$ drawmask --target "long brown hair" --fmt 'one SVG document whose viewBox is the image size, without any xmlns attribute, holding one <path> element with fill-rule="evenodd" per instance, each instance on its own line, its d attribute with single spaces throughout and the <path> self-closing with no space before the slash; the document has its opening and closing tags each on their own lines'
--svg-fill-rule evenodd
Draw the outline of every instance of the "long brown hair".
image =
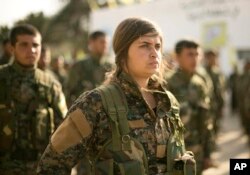
<svg viewBox="0 0 250 175">
<path fill-rule="evenodd" d="M 115 55 L 115 62 L 116 66 L 114 70 L 110 73 L 107 74 L 107 78 L 105 82 L 106 83 L 107 83 L 117 78 L 120 73 L 122 72 L 124 64 L 126 64 L 126 63 L 128 56 L 128 51 L 130 46 L 135 40 L 144 35 L 150 33 L 160 36 L 161 44 L 162 42 L 162 35 L 160 29 L 152 22 L 146 19 L 140 18 L 128 18 L 124 20 L 117 26 L 113 38 L 113 48 Z M 159 75 L 153 77 L 155 78 L 161 83 L 163 79 L 162 72 L 160 70 Z"/>
</svg>

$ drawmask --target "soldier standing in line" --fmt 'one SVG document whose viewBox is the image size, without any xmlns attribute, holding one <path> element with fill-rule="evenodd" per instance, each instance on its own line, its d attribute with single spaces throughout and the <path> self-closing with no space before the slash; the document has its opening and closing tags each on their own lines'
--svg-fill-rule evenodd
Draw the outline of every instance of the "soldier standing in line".
<svg viewBox="0 0 250 175">
<path fill-rule="evenodd" d="M 238 102 L 237 100 L 239 111 L 239 113 L 241 118 L 242 124 L 244 128 L 245 132 L 248 136 L 249 140 L 249 146 L 250 144 L 250 109 L 249 105 L 250 99 L 249 101 L 250 93 L 250 58 L 245 58 L 244 69 L 242 75 L 240 75 L 238 80 L 237 87 L 237 91 L 238 97 L 237 95 Z"/>
<path fill-rule="evenodd" d="M 0 58 L 0 65 L 2 65 L 7 64 L 11 62 L 12 54 L 11 48 L 11 44 L 9 39 L 4 39 L 2 42 L 2 48 L 3 52 Z"/>
<path fill-rule="evenodd" d="M 84 92 L 88 90 L 91 90 L 102 83 L 105 77 L 106 72 L 111 70 L 111 66 L 108 62 L 103 59 L 103 57 L 106 53 L 108 48 L 108 39 L 105 33 L 101 31 L 96 31 L 90 34 L 88 43 L 89 53 L 86 57 L 86 58 L 82 60 L 77 62 L 73 65 L 69 71 L 68 79 L 66 83 L 66 88 L 65 86 L 66 92 L 67 104 L 70 106 L 82 92 Z"/>
<path fill-rule="evenodd" d="M 210 100 L 208 92 L 209 92 L 203 79 L 195 72 L 196 70 L 198 58 L 198 49 L 199 45 L 193 41 L 187 40 L 181 40 L 175 45 L 176 58 L 179 66 L 168 79 L 167 82 L 168 89 L 172 92 L 180 103 L 180 116 L 183 122 L 186 129 L 185 137 L 185 141 L 187 150 L 193 151 L 196 157 L 197 165 L 197 174 L 200 175 L 202 172 L 202 170 L 208 168 L 211 164 L 211 158 L 210 158 L 212 142 L 212 131 L 213 125 L 211 116 L 209 115 L 210 105 Z"/>
<path fill-rule="evenodd" d="M 116 69 L 110 75 L 105 84 L 100 87 L 84 93 L 74 102 L 69 111 L 67 117 L 51 137 L 51 141 L 45 151 L 38 166 L 37 171 L 39 175 L 54 175 L 70 173 L 71 168 L 85 155 L 91 163 L 91 174 L 110 175 L 163 175 L 167 174 L 172 175 L 180 174 L 195 175 L 195 169 L 193 155 L 185 153 L 183 134 L 183 125 L 179 116 L 179 105 L 174 96 L 162 86 L 162 36 L 158 28 L 150 21 L 139 18 L 128 18 L 121 22 L 116 29 L 113 39 L 113 47 L 115 56 Z"/>
<path fill-rule="evenodd" d="M 104 56 L 107 52 L 108 46 L 108 39 L 106 35 L 103 31 L 95 31 L 90 34 L 88 44 L 89 54 L 84 59 L 77 62 L 70 68 L 67 80 L 66 79 L 65 90 L 68 107 L 73 103 L 80 94 L 89 90 L 92 90 L 103 82 L 105 77 L 105 73 L 111 70 L 111 64 L 104 60 Z M 78 165 L 76 170 L 78 175 L 85 175 L 89 170 L 89 166 L 86 160 L 82 160 L 80 164 Z"/>
<path fill-rule="evenodd" d="M 235 62 L 233 66 L 233 71 L 230 75 L 228 79 L 228 88 L 230 89 L 231 93 L 230 100 L 231 112 L 233 113 L 237 113 L 238 111 L 237 94 L 237 85 L 240 74 L 239 75 L 238 67 Z"/>
<path fill-rule="evenodd" d="M 224 98 L 225 88 L 225 79 L 223 75 L 219 69 L 218 64 L 218 54 L 216 51 L 210 50 L 208 50 L 204 52 L 205 64 L 204 66 L 211 78 L 213 83 L 214 88 L 213 97 L 215 98 L 211 99 L 214 102 L 211 104 L 214 111 L 215 116 L 214 123 L 214 130 L 216 135 L 217 135 L 219 128 L 219 123 L 223 115 Z"/>
<path fill-rule="evenodd" d="M 246 120 L 246 130 L 245 128 L 248 138 L 249 150 L 250 148 L 250 58 L 247 59 L 249 59 L 248 62 L 249 66 L 248 64 L 248 70 L 245 81 L 246 81 L 245 85 L 246 93 L 244 100 L 244 108 Z"/>
<path fill-rule="evenodd" d="M 213 82 L 210 76 L 206 70 L 202 65 L 199 65 L 196 70 L 197 75 L 199 75 L 203 80 L 205 84 L 207 91 L 208 89 L 208 93 L 210 100 L 210 107 L 209 114 L 211 117 L 210 122 L 213 124 L 215 123 L 215 108 L 213 103 L 214 95 L 214 89 Z M 211 132 L 211 151 L 213 151 L 217 149 L 215 133 L 214 129 L 214 125 L 211 125 L 209 126 L 212 127 Z M 210 165 L 215 167 L 218 166 L 214 163 Z"/>
<path fill-rule="evenodd" d="M 52 59 L 51 63 L 51 67 L 53 72 L 56 76 L 59 81 L 62 85 L 63 89 L 64 92 L 65 90 L 65 83 L 67 82 L 65 82 L 67 78 L 67 70 L 65 68 L 65 60 L 63 56 L 61 55 L 59 56 L 58 56 Z"/>
<path fill-rule="evenodd" d="M 50 135 L 63 119 L 67 111 L 67 109 L 64 94 L 62 93 L 61 86 L 50 76 L 37 68 L 37 63 L 40 57 L 41 49 L 41 35 L 37 29 L 31 25 L 27 24 L 14 26 L 10 33 L 10 37 L 14 58 L 14 63 L 0 67 L 0 152 L 0 175 L 36 175 L 35 171 L 37 162 L 48 143 Z"/>
<path fill-rule="evenodd" d="M 59 81 L 57 77 L 53 71 L 52 71 L 50 66 L 51 62 L 51 52 L 49 47 L 45 45 L 42 45 L 40 58 L 38 62 L 37 67 L 42 70 L 48 74 L 49 74 L 54 78 Z"/>
</svg>

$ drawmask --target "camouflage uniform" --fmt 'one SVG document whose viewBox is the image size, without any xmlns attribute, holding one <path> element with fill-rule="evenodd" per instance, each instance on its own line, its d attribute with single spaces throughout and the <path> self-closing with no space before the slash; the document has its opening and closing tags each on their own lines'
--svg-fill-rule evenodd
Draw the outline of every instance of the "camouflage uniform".
<svg viewBox="0 0 250 175">
<path fill-rule="evenodd" d="M 61 86 L 56 82 L 47 74 L 36 68 L 25 68 L 15 62 L 13 64 L 0 67 L 0 121 L 1 119 L 0 128 L 0 159 L 1 163 L 0 168 L 1 175 L 9 174 L 10 175 L 14 174 L 23 175 L 31 175 L 35 174 L 35 169 L 37 162 L 46 146 L 48 144 L 49 138 L 55 127 L 57 127 L 64 117 L 67 111 L 67 109 L 64 96 L 61 90 Z"/>
<path fill-rule="evenodd" d="M 111 69 L 111 65 L 106 62 L 103 62 L 99 63 L 93 56 L 89 55 L 87 58 L 76 63 L 72 66 L 69 72 L 68 80 L 67 80 L 65 88 L 66 90 L 66 94 L 67 102 L 69 106 L 73 103 L 80 94 L 88 90 L 92 90 L 93 89 L 102 83 L 105 77 L 105 73 Z"/>
<path fill-rule="evenodd" d="M 180 116 L 184 125 L 186 129 L 185 136 L 185 142 L 187 149 L 194 152 L 196 158 L 197 164 L 197 174 L 201 174 L 202 171 L 203 161 L 204 158 L 210 157 L 211 149 L 211 142 L 212 144 L 211 138 L 212 134 L 211 133 L 212 126 L 211 125 L 211 116 L 209 116 L 210 100 L 208 95 L 208 91 L 204 82 L 200 76 L 196 74 L 189 75 L 180 69 L 177 69 L 173 74 L 167 81 L 167 85 L 169 90 L 175 95 L 180 104 Z"/>
<path fill-rule="evenodd" d="M 205 83 L 206 89 L 208 90 L 208 94 L 210 99 L 210 106 L 209 115 L 210 119 L 209 122 L 210 128 L 212 128 L 210 132 L 211 134 L 210 139 L 211 137 L 211 143 L 209 143 L 209 145 L 213 145 L 213 150 L 216 149 L 216 145 L 215 130 L 214 126 L 216 115 L 216 106 L 214 102 L 213 101 L 215 95 L 214 94 L 214 87 L 213 82 L 210 76 L 206 70 L 203 66 L 199 66 L 196 70 L 197 75 L 198 75 L 202 78 Z"/>
<path fill-rule="evenodd" d="M 238 110 L 237 91 L 237 87 L 239 76 L 240 76 L 238 72 L 237 67 L 235 67 L 233 72 L 230 75 L 228 79 L 228 87 L 230 88 L 231 94 L 230 99 L 231 111 L 233 112 L 237 112 Z"/>
<path fill-rule="evenodd" d="M 249 101 L 250 93 L 250 73 L 250 69 L 248 70 L 244 70 L 244 72 L 243 74 L 239 76 L 237 87 L 238 101 L 239 113 L 241 118 L 242 124 L 245 130 L 245 131 L 249 138 L 249 146 L 250 144 L 250 109 L 249 105 L 250 99 Z M 249 64 L 250 66 L 250 63 Z"/>
<path fill-rule="evenodd" d="M 215 133 L 217 133 L 219 128 L 219 122 L 222 117 L 222 112 L 224 104 L 224 94 L 223 96 L 225 89 L 225 81 L 224 77 L 216 66 L 210 67 L 205 67 L 205 68 L 210 76 L 212 80 L 214 88 L 214 90 L 213 94 L 214 94 L 212 99 L 211 99 L 213 103 L 212 102 L 212 107 L 214 111 L 215 117 L 214 123 L 214 127 Z"/>
<path fill-rule="evenodd" d="M 53 175 L 70 173 L 71 168 L 84 156 L 91 158 L 95 157 L 103 147 L 103 146 L 112 136 L 112 132 L 109 119 L 104 109 L 99 90 L 94 89 L 83 94 L 77 99 L 69 111 L 66 119 L 59 127 L 52 136 L 51 141 L 44 153 L 38 166 L 37 174 L 48 174 Z M 183 126 L 178 116 L 175 117 L 175 122 L 169 119 L 171 118 L 167 113 L 170 109 L 170 100 L 177 105 L 179 104 L 171 94 L 171 97 L 165 93 L 163 88 L 157 84 L 151 79 L 149 83 L 149 89 L 152 91 L 157 103 L 155 110 L 150 109 L 140 92 L 136 84 L 127 74 L 122 72 L 115 81 L 123 91 L 128 105 L 128 109 L 127 118 L 130 131 L 129 132 L 129 136 L 137 140 L 141 144 L 145 151 L 147 158 L 149 170 L 149 174 L 153 174 L 162 173 L 166 172 L 166 145 L 169 138 L 169 134 L 175 130 L 180 132 L 183 130 Z M 106 159 L 111 156 L 109 151 L 99 159 L 101 160 Z M 120 174 L 116 166 L 118 163 L 114 167 L 114 174 Z M 184 142 L 181 136 L 178 142 L 183 146 Z M 131 157 L 136 156 L 132 154 Z M 102 172 L 101 174 L 106 174 Z"/>
<path fill-rule="evenodd" d="M 244 101 L 244 109 L 247 123 L 246 125 L 246 129 L 249 141 L 248 144 L 249 142 L 249 149 L 250 147 L 250 104 L 249 106 L 250 102 L 250 71 L 248 71 L 247 77 L 249 77 L 245 80 L 247 81 L 246 84 L 246 95 Z"/>
<path fill-rule="evenodd" d="M 3 54 L 0 58 L 0 65 L 2 65 L 10 63 L 11 59 L 11 57 L 8 57 L 4 55 Z"/>
<path fill-rule="evenodd" d="M 246 123 L 245 126 L 248 137 L 249 149 L 250 147 L 250 71 L 249 69 L 246 77 L 248 78 L 245 79 L 246 83 L 245 84 L 246 94 L 244 100 L 244 109 Z"/>
<path fill-rule="evenodd" d="M 65 84 L 67 77 L 67 71 L 63 68 L 61 68 L 57 70 L 52 69 L 53 72 L 58 81 L 60 82 L 63 87 L 63 90 L 65 90 Z"/>
<path fill-rule="evenodd" d="M 49 74 L 49 76 L 50 76 L 56 80 L 57 82 L 58 80 L 58 82 L 61 86 L 59 79 L 58 79 L 56 74 L 49 68 L 44 68 L 46 69 L 40 69 L 47 74 Z"/>
<path fill-rule="evenodd" d="M 66 99 L 68 107 L 69 106 L 71 106 L 73 102 L 77 99 L 80 94 L 89 90 L 92 90 L 103 82 L 105 77 L 105 73 L 110 70 L 111 67 L 109 63 L 102 61 L 104 62 L 99 62 L 98 58 L 93 57 L 95 56 L 89 55 L 85 58 L 86 59 L 77 62 L 73 65 L 69 71 L 69 73 L 65 83 L 64 90 L 66 94 Z M 87 174 L 88 171 L 89 173 L 90 166 L 86 163 L 86 159 L 83 159 L 79 164 L 77 167 L 77 174 L 79 175 L 83 175 Z"/>
</svg>

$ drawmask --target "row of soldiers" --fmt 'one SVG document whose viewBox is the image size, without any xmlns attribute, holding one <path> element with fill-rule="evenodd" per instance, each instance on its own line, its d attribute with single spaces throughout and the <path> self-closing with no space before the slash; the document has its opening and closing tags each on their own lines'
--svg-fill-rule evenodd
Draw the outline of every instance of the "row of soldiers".
<svg viewBox="0 0 250 175">
<path fill-rule="evenodd" d="M 180 104 L 180 115 L 186 129 L 185 136 L 185 141 L 187 149 L 193 151 L 196 157 L 197 169 L 197 174 L 201 174 L 203 170 L 217 165 L 211 160 L 211 154 L 214 150 L 216 134 L 218 132 L 219 122 L 222 116 L 222 112 L 224 101 L 223 92 L 224 94 L 224 79 L 218 67 L 218 56 L 215 51 L 209 50 L 204 53 L 204 66 L 199 65 L 200 59 L 199 45 L 196 42 L 188 40 L 181 40 L 176 44 L 175 49 L 176 61 L 178 66 L 167 73 L 167 87 L 176 97 Z"/>
<path fill-rule="evenodd" d="M 76 100 L 79 95 L 100 85 L 103 81 L 105 77 L 105 73 L 111 71 L 113 65 L 102 59 L 108 50 L 108 39 L 105 33 L 101 31 L 97 31 L 90 34 L 88 43 L 89 53 L 86 58 L 73 64 L 68 72 L 63 71 L 61 80 L 55 72 L 50 73 L 45 69 L 47 64 L 46 59 L 49 55 L 47 47 L 41 47 L 42 38 L 38 30 L 30 25 L 19 25 L 12 29 L 10 35 L 10 41 L 12 48 L 12 52 L 14 59 L 13 63 L 1 66 L 0 71 L 0 107 L 1 125 L 0 170 L 1 174 L 35 174 L 34 170 L 37 162 L 49 140 L 50 135 L 64 118 L 68 108 Z M 218 67 L 218 54 L 211 50 L 204 53 L 204 67 L 198 66 L 200 62 L 199 57 L 199 51 L 200 47 L 196 42 L 189 40 L 180 40 L 175 47 L 175 60 L 178 66 L 166 72 L 165 78 L 166 82 L 166 86 L 175 96 L 179 102 L 181 108 L 180 115 L 186 129 L 185 136 L 185 141 L 187 149 L 195 153 L 197 165 L 197 175 L 202 174 L 202 171 L 214 165 L 211 159 L 211 154 L 214 149 L 215 139 L 222 113 L 224 102 L 223 94 L 224 88 L 224 79 Z M 78 174 L 86 173 L 87 166 L 85 163 L 84 168 L 78 168 Z M 36 69 L 38 64 L 41 69 Z M 59 81 L 63 84 L 63 90 L 61 85 Z M 67 104 L 64 102 L 66 97 Z"/>
<path fill-rule="evenodd" d="M 234 113 L 239 114 L 241 121 L 243 127 L 245 132 L 248 137 L 249 146 L 250 148 L 250 89 L 249 91 L 250 83 L 250 56 L 249 58 L 245 58 L 243 66 L 243 70 L 242 74 L 240 74 L 237 66 L 234 67 L 234 72 L 230 75 L 229 79 L 229 83 L 228 83 L 231 90 L 231 105 L 232 113 Z"/>
</svg>

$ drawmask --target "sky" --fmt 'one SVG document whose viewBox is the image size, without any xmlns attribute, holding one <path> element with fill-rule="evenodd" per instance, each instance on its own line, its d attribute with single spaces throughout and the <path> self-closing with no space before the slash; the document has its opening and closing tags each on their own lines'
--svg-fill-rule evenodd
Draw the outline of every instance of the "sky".
<svg viewBox="0 0 250 175">
<path fill-rule="evenodd" d="M 54 14 L 60 10 L 65 4 L 67 0 L 0 0 L 0 26 L 5 25 L 9 25 L 7 26 L 12 27 L 14 23 L 20 19 L 22 19 L 32 12 L 40 12 L 42 11 L 46 16 L 50 16 Z"/>
</svg>

